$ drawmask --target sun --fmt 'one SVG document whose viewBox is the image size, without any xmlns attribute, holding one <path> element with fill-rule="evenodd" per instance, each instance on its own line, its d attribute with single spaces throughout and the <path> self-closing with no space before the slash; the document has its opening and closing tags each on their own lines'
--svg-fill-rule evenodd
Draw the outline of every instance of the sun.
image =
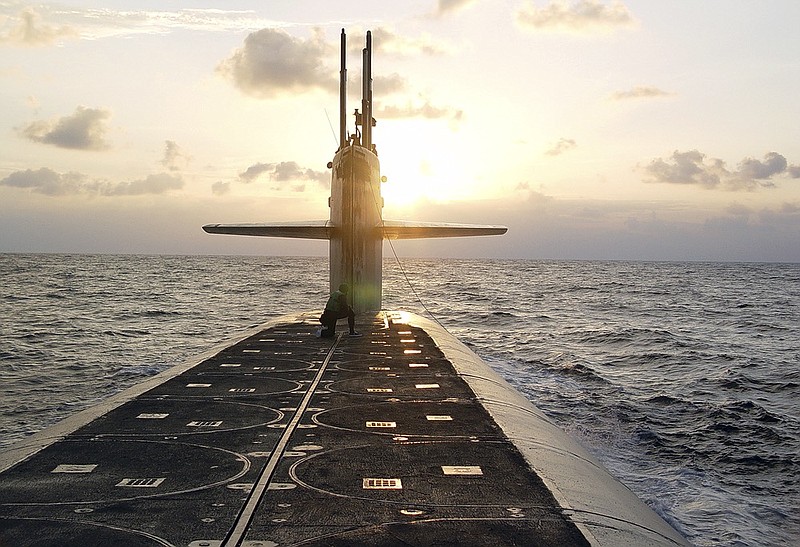
<svg viewBox="0 0 800 547">
<path fill-rule="evenodd" d="M 409 120 L 405 121 L 397 121 L 393 120 L 379 137 L 376 133 L 376 139 L 381 167 L 381 173 L 387 180 L 382 186 L 381 193 L 389 207 L 408 208 L 420 201 L 444 202 L 467 198 L 472 190 L 471 178 L 459 156 L 459 151 L 449 146 L 452 141 L 447 134 L 447 129 L 433 128 L 431 122 Z"/>
</svg>

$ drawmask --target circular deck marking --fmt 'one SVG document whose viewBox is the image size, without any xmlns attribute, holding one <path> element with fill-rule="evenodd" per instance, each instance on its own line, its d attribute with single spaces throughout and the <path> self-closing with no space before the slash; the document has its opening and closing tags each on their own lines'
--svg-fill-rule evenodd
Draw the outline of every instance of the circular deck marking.
<svg viewBox="0 0 800 547">
<path fill-rule="evenodd" d="M 90 473 L 71 474 L 51 473 L 52 464 L 45 459 L 35 459 L 18 465 L 19 472 L 40 477 L 34 484 L 21 481 L 3 485 L 4 503 L 11 505 L 66 505 L 78 503 L 85 505 L 166 496 L 206 489 L 233 481 L 244 475 L 250 468 L 250 461 L 244 456 L 228 450 L 204 445 L 166 441 L 95 438 L 91 440 L 70 440 L 70 459 L 81 462 L 90 461 L 98 466 Z M 144 488 L 132 487 L 140 484 L 149 486 Z M 203 473 L 197 473 L 196 469 L 204 469 Z M 53 481 L 51 486 L 45 485 L 49 481 Z M 3 477 L 11 478 L 14 474 Z"/>
<path fill-rule="evenodd" d="M 67 522 L 42 518 L 22 518 L 8 517 L 3 519 L 4 525 L 4 545 L 26 545 L 31 543 L 32 538 L 82 537 L 86 538 L 90 537 L 95 545 L 131 545 L 144 546 L 148 545 L 168 547 L 173 544 L 163 538 L 146 532 L 91 522 Z"/>
<path fill-rule="evenodd" d="M 497 436 L 497 430 L 492 421 L 486 420 L 485 412 L 478 404 L 467 401 L 444 401 L 415 399 L 386 401 L 335 408 L 314 414 L 313 421 L 323 427 L 376 435 L 392 436 L 400 434 L 406 437 L 444 437 L 465 439 L 476 434 L 483 436 Z M 396 427 L 390 431 L 375 424 L 394 423 Z M 466 435 L 460 424 L 470 424 L 470 436 Z"/>
<path fill-rule="evenodd" d="M 417 374 L 405 376 L 390 377 L 383 374 L 370 374 L 369 376 L 349 379 L 332 382 L 329 386 L 329 390 L 333 392 L 368 397 L 382 397 L 388 394 L 392 397 L 399 398 L 432 399 L 440 399 L 443 393 L 467 398 L 471 396 L 471 392 L 464 382 L 458 377 L 443 376 L 435 378 L 435 382 L 430 382 L 434 378 L 430 375 L 421 376 Z M 439 388 L 432 387 L 435 385 L 439 386 Z"/>
<path fill-rule="evenodd" d="M 251 490 L 254 485 L 253 483 L 233 483 L 228 485 L 227 484 L 227 488 L 233 490 L 247 490 L 247 491 Z"/>
<path fill-rule="evenodd" d="M 418 443 L 399 443 L 389 452 L 380 444 L 356 446 L 312 454 L 290 466 L 290 477 L 301 486 L 329 494 L 348 498 L 378 500 L 391 503 L 402 503 L 405 507 L 417 505 L 433 506 L 484 505 L 514 507 L 531 502 L 531 492 L 541 488 L 538 478 L 502 443 L 490 443 L 474 444 L 465 440 Z M 402 489 L 364 489 L 363 485 L 365 478 L 402 479 Z M 326 473 L 331 469 L 337 469 L 337 474 Z M 506 480 L 512 475 L 515 480 Z"/>
<path fill-rule="evenodd" d="M 250 377 L 245 374 L 210 373 L 188 377 L 182 376 L 164 383 L 153 389 L 150 394 L 153 397 L 177 397 L 185 399 L 218 397 L 222 399 L 232 398 L 237 399 L 263 395 L 271 395 L 294 392 L 302 386 L 299 382 L 279 377 L 277 371 L 266 371 L 263 376 L 258 376 L 258 391 L 249 394 L 243 393 L 229 392 L 230 389 L 246 388 L 253 387 L 255 375 Z"/>
<path fill-rule="evenodd" d="M 210 400 L 202 400 L 195 398 L 171 398 L 166 400 L 139 399 L 126 404 L 122 409 L 130 411 L 125 414 L 112 415 L 118 420 L 110 428 L 107 422 L 87 425 L 85 429 L 86 434 L 94 434 L 102 432 L 102 438 L 134 438 L 162 436 L 169 439 L 177 435 L 190 435 L 205 434 L 209 432 L 225 432 L 263 426 L 276 422 L 282 418 L 281 412 L 263 405 L 226 398 Z M 190 424 L 206 423 L 223 422 L 215 427 L 204 427 Z M 156 419 L 140 418 L 144 416 L 164 416 Z M 105 433 L 110 429 L 112 433 Z"/>
</svg>

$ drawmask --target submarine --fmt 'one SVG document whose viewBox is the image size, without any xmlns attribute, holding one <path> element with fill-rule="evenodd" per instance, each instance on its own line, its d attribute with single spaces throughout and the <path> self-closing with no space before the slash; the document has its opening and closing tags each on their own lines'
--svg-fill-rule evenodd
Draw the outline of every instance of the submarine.
<svg viewBox="0 0 800 547">
<path fill-rule="evenodd" d="M 321 221 L 253 224 L 207 224 L 202 229 L 211 234 L 329 239 L 331 291 L 346 282 L 360 336 L 317 337 L 320 310 L 291 314 L 266 322 L 26 439 L 0 454 L 0 545 L 116 545 L 217 547 L 453 545 L 590 545 L 603 546 L 688 545 L 687 540 L 437 321 L 407 312 L 382 308 L 382 248 L 386 239 L 503 235 L 506 227 L 383 220 L 380 165 L 372 136 L 372 39 L 368 31 L 362 54 L 361 108 L 355 112 L 355 132 L 347 133 L 346 34 L 341 32 L 339 147 L 331 163 L 330 219 Z"/>
</svg>

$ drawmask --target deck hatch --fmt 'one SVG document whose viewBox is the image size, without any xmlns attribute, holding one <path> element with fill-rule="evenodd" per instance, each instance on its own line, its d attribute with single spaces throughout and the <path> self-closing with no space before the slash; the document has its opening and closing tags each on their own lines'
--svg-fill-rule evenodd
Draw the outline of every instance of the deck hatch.
<svg viewBox="0 0 800 547">
<path fill-rule="evenodd" d="M 480 466 L 441 466 L 442 470 L 445 475 L 467 475 L 476 476 L 483 475 L 482 470 Z"/>
<path fill-rule="evenodd" d="M 115 485 L 121 487 L 155 488 L 165 481 L 166 478 L 125 478 Z"/>
<path fill-rule="evenodd" d="M 363 490 L 364 489 L 398 490 L 402 489 L 402 483 L 400 478 L 363 478 L 362 485 Z"/>
<path fill-rule="evenodd" d="M 76 473 L 74 474 L 83 473 L 89 473 L 93 471 L 99 464 L 60 464 L 54 468 L 50 473 Z"/>
</svg>

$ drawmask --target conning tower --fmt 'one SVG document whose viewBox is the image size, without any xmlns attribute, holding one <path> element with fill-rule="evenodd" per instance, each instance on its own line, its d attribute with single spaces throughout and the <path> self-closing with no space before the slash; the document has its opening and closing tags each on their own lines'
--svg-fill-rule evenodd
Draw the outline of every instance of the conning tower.
<svg viewBox="0 0 800 547">
<path fill-rule="evenodd" d="M 346 34 L 343 28 L 341 34 L 341 49 L 339 113 L 339 147 L 333 159 L 328 165 L 331 170 L 331 194 L 329 199 L 330 217 L 328 221 L 250 224 L 210 224 L 202 227 L 208 233 L 316 239 L 328 239 L 330 264 L 329 284 L 332 291 L 342 283 L 350 285 L 351 304 L 356 312 L 381 310 L 382 288 L 382 251 L 384 239 L 398 239 L 498 235 L 505 233 L 507 228 L 499 226 L 414 222 L 384 220 L 382 215 L 381 176 L 379 159 L 372 135 L 376 122 L 373 115 L 372 72 L 372 35 L 368 30 L 362 54 L 361 110 L 355 110 L 355 132 L 350 135 L 347 129 L 347 97 Z"/>
</svg>

